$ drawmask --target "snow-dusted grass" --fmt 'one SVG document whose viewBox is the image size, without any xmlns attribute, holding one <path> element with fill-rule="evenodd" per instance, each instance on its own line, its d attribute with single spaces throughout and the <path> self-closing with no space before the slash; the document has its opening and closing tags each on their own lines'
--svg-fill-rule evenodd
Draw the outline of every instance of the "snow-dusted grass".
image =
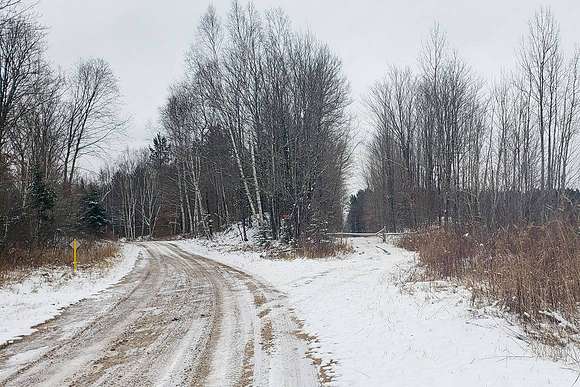
<svg viewBox="0 0 580 387">
<path fill-rule="evenodd" d="M 70 268 L 62 267 L 36 270 L 20 282 L 8 284 L 0 288 L 0 345 L 23 336 L 35 332 L 33 327 L 57 316 L 64 308 L 99 292 L 116 283 L 133 269 L 140 250 L 137 246 L 127 244 L 122 247 L 120 257 L 114 258 L 111 267 L 98 266 L 88 271 L 80 270 L 73 276 Z"/>
<path fill-rule="evenodd" d="M 469 292 L 464 288 L 441 281 L 401 285 L 401 279 L 414 264 L 414 254 L 370 238 L 354 238 L 350 240 L 356 252 L 340 258 L 322 259 L 270 260 L 262 252 L 233 251 L 232 247 L 239 246 L 239 239 L 233 234 L 220 237 L 214 242 L 192 240 L 176 242 L 187 250 L 237 267 L 271 283 L 279 289 L 287 293 L 290 303 L 304 322 L 307 333 L 321 339 L 315 350 L 325 365 L 331 360 L 337 360 L 335 385 L 347 386 L 572 386 L 579 372 L 569 365 L 539 357 L 532 351 L 518 327 L 501 318 L 471 308 Z"/>
<path fill-rule="evenodd" d="M 65 245 L 57 245 L 55 246 L 33 247 L 22 248 L 16 247 L 0 250 L 0 287 L 9 283 L 15 283 L 20 282 L 30 274 L 36 272 L 40 269 L 61 270 L 72 265 L 72 252 L 69 246 Z M 95 241 L 79 240 L 82 247 L 80 251 L 78 264 L 80 268 L 101 268 L 111 263 L 110 258 L 118 254 L 118 244 L 110 241 Z"/>
<path fill-rule="evenodd" d="M 504 309 L 516 315 L 532 329 L 541 330 L 541 324 L 551 323 L 554 327 L 546 332 L 544 339 L 549 343 L 580 342 L 580 327 L 576 326 L 580 321 L 580 237 L 576 226 L 563 221 L 554 220 L 543 225 L 516 226 L 503 228 L 493 232 L 476 224 L 460 232 L 453 227 L 432 229 L 408 235 L 401 240 L 401 246 L 417 252 L 425 277 L 429 279 L 457 279 L 474 290 L 475 299 L 479 302 L 495 301 Z"/>
</svg>

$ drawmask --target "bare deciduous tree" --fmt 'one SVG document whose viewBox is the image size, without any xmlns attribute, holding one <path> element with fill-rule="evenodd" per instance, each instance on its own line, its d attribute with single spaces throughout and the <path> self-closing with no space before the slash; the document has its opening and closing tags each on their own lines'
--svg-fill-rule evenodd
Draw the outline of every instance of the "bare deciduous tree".
<svg viewBox="0 0 580 387">
<path fill-rule="evenodd" d="M 120 96 L 117 81 L 109 64 L 101 59 L 90 59 L 81 62 L 68 80 L 69 94 L 67 102 L 67 119 L 66 123 L 67 127 L 63 170 L 63 180 L 65 188 L 71 184 L 74 178 L 79 158 L 101 148 L 103 141 L 122 130 L 124 122 L 119 115 Z"/>
<path fill-rule="evenodd" d="M 432 32 L 424 47 L 421 59 L 421 71 L 416 77 L 400 70 L 391 70 L 386 78 L 371 90 L 368 106 L 375 133 L 370 145 L 366 177 L 369 191 L 352 199 L 361 214 L 361 200 L 372 202 L 377 210 L 373 225 L 378 223 L 396 230 L 401 222 L 403 227 L 417 227 L 417 217 L 423 225 L 438 222 L 460 224 L 464 222 L 482 221 L 491 228 L 521 222 L 544 222 L 559 205 L 569 181 L 567 172 L 570 164 L 573 139 L 578 132 L 578 52 L 567 63 L 560 51 L 558 26 L 548 9 L 541 9 L 530 22 L 529 32 L 519 56 L 520 70 L 494 86 L 486 96 L 478 80 L 456 54 L 448 49 L 445 38 L 437 26 Z"/>
</svg>

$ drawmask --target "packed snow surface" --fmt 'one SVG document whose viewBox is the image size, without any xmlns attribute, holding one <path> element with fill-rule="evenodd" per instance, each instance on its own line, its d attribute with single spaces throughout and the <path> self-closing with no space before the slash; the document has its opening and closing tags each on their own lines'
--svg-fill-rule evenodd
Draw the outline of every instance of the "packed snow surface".
<svg viewBox="0 0 580 387">
<path fill-rule="evenodd" d="M 331 384 L 345 386 L 573 386 L 579 372 L 566 364 L 539 357 L 531 351 L 518 328 L 501 318 L 495 318 L 470 307 L 469 292 L 461 287 L 442 282 L 427 282 L 401 287 L 402 279 L 414 264 L 414 254 L 381 242 L 376 238 L 355 238 L 351 239 L 355 252 L 344 257 L 318 260 L 299 259 L 291 260 L 271 260 L 264 253 L 235 251 L 232 247 L 240 247 L 239 238 L 227 234 L 212 242 L 192 240 L 176 242 L 189 251 L 236 267 L 270 283 L 288 295 L 288 300 L 300 318 L 304 319 L 304 329 L 310 334 L 319 338 L 313 349 L 325 364 L 334 359 L 336 376 Z"/>
<path fill-rule="evenodd" d="M 35 271 L 22 282 L 10 284 L 0 288 L 0 345 L 33 333 L 35 326 L 55 317 L 66 307 L 86 298 L 90 297 L 116 283 L 133 269 L 140 250 L 136 245 L 125 244 L 122 248 L 122 254 L 112 267 L 102 270 L 94 270 L 87 272 L 80 270 L 73 276 L 70 268 L 64 268 L 40 270 Z"/>
</svg>

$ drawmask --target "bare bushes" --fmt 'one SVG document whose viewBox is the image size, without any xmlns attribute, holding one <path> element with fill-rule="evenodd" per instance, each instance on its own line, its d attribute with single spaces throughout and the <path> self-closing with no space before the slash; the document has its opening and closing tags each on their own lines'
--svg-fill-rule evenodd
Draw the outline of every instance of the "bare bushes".
<svg viewBox="0 0 580 387">
<path fill-rule="evenodd" d="M 457 232 L 442 228 L 438 228 L 428 231 L 411 234 L 407 234 L 400 239 L 399 246 L 409 250 L 419 252 L 420 262 L 423 264 L 428 276 L 434 278 L 462 277 L 469 268 L 474 256 L 478 253 L 478 245 L 475 240 L 467 234 L 463 235 Z"/>
<path fill-rule="evenodd" d="M 292 259 L 301 258 L 314 259 L 335 257 L 348 254 L 354 251 L 350 243 L 342 239 L 340 240 L 335 240 L 318 243 L 312 243 L 304 242 L 295 247 L 289 248 L 279 251 L 275 251 L 273 255 L 277 258 L 282 259 Z"/>
<path fill-rule="evenodd" d="M 500 233 L 495 239 L 495 243 L 487 260 L 482 262 L 484 275 L 488 280 L 488 287 L 491 294 L 500 298 L 509 309 L 521 315 L 527 314 L 534 316 L 550 314 L 558 311 L 564 313 L 569 318 L 577 317 L 580 298 L 580 238 L 575 229 L 568 225 L 560 222 L 552 222 L 543 226 L 531 226 Z"/>
<path fill-rule="evenodd" d="M 70 247 L 66 246 L 59 246 L 55 247 L 33 248 L 28 249 L 24 248 L 12 248 L 4 251 L 0 251 L 0 283 L 4 280 L 11 278 L 15 272 L 21 272 L 39 268 L 54 267 L 72 266 L 72 251 Z M 115 257 L 119 251 L 118 244 L 111 242 L 87 242 L 82 244 L 78 251 L 78 261 L 79 267 L 101 267 L 108 266 L 111 262 L 111 258 Z"/>
<path fill-rule="evenodd" d="M 431 279 L 458 278 L 472 288 L 475 300 L 498 300 L 504 308 L 529 321 L 551 320 L 561 325 L 570 324 L 570 330 L 577 330 L 570 321 L 577 320 L 580 303 L 580 237 L 576 228 L 568 223 L 559 221 L 553 221 L 542 226 L 530 226 L 512 227 L 491 233 L 479 227 L 474 227 L 467 233 L 441 228 L 409 235 L 401 239 L 400 246 L 418 252 L 420 264 L 424 267 L 426 275 Z"/>
<path fill-rule="evenodd" d="M 334 257 L 345 254 L 351 253 L 354 251 L 352 247 L 348 242 L 341 240 L 337 241 L 330 241 L 322 243 L 311 244 L 307 243 L 303 244 L 296 249 L 296 255 L 307 258 L 315 258 Z"/>
</svg>

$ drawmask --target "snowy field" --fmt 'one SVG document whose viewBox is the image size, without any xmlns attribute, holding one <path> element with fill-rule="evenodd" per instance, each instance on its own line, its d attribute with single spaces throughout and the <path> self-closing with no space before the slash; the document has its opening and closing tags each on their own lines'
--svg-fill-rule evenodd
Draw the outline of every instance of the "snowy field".
<svg viewBox="0 0 580 387">
<path fill-rule="evenodd" d="M 333 385 L 345 386 L 572 386 L 579 374 L 573 367 L 536 356 L 525 341 L 519 339 L 520 330 L 501 318 L 495 318 L 470 308 L 469 294 L 465 289 L 440 282 L 417 284 L 401 292 L 400 279 L 413 264 L 414 254 L 380 242 L 375 238 L 352 238 L 355 253 L 342 258 L 319 260 L 300 259 L 289 261 L 265 259 L 255 252 L 234 252 L 231 247 L 240 244 L 231 234 L 213 242 L 188 240 L 178 242 L 182 248 L 244 270 L 286 292 L 299 317 L 304 319 L 305 330 L 321 340 L 314 349 L 325 364 L 334 359 L 336 376 Z"/>
<path fill-rule="evenodd" d="M 34 332 L 33 327 L 57 316 L 66 307 L 98 293 L 117 282 L 133 269 L 140 250 L 137 246 L 126 244 L 122 246 L 122 255 L 112 267 L 104 272 L 98 271 L 84 272 L 80 269 L 74 277 L 69 268 L 62 268 L 47 270 L 38 270 L 26 278 L 23 282 L 0 287 L 0 345 L 30 334 Z"/>
</svg>

